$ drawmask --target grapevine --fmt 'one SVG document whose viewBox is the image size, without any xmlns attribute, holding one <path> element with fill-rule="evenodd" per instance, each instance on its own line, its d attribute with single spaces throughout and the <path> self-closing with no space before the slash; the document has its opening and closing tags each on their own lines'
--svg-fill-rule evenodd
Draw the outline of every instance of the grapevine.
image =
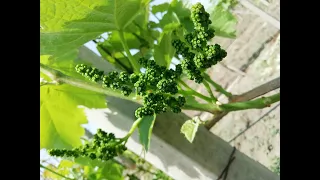
<svg viewBox="0 0 320 180">
<path fill-rule="evenodd" d="M 101 82 L 102 86 L 116 90 L 121 90 L 121 92 L 124 96 L 128 96 L 133 92 L 143 97 L 144 102 L 142 107 L 138 108 L 135 112 L 135 117 L 140 118 L 146 116 L 150 116 L 155 113 L 156 114 L 167 112 L 168 109 L 175 113 L 179 113 L 184 105 L 186 101 L 185 97 L 181 95 L 177 95 L 179 91 L 178 87 L 178 83 L 183 73 L 191 80 L 195 80 L 196 83 L 201 83 L 204 79 L 202 74 L 205 70 L 223 59 L 228 54 L 218 44 L 212 45 L 207 45 L 209 40 L 214 37 L 214 30 L 208 27 L 212 23 L 209 17 L 202 4 L 198 3 L 191 7 L 191 19 L 194 24 L 194 31 L 185 35 L 183 41 L 179 39 L 175 39 L 172 41 L 172 45 L 176 50 L 177 55 L 182 55 L 184 59 L 181 63 L 175 66 L 175 70 L 158 65 L 155 61 L 143 57 L 139 59 L 139 64 L 145 68 L 145 72 L 128 74 L 127 72 L 121 72 L 113 71 L 108 73 L 107 75 L 102 71 L 94 67 L 88 66 L 84 64 L 79 64 L 75 67 L 76 71 L 88 79 L 95 82 Z"/>
<path fill-rule="evenodd" d="M 48 151 L 49 155 L 59 157 L 71 157 L 75 158 L 82 157 L 87 157 L 93 160 L 97 159 L 106 161 L 112 159 L 119 154 L 121 154 L 127 149 L 125 146 L 125 142 L 127 142 L 123 139 L 117 139 L 113 133 L 107 133 L 100 129 L 98 129 L 97 133 L 96 133 L 91 141 L 84 144 L 71 150 L 63 149 L 51 149 Z"/>
<path fill-rule="evenodd" d="M 176 39 L 172 41 L 172 45 L 176 50 L 177 55 L 181 55 L 184 59 L 181 63 L 184 72 L 190 80 L 195 80 L 196 83 L 200 83 L 204 80 L 202 73 L 207 69 L 221 61 L 227 56 L 226 51 L 222 49 L 220 45 L 217 44 L 213 45 L 208 45 L 208 41 L 214 37 L 214 30 L 208 26 L 213 22 L 209 19 L 210 15 L 205 10 L 202 4 L 196 3 L 191 9 L 191 18 L 194 25 L 194 31 L 190 33 L 184 35 L 184 39 Z"/>
<path fill-rule="evenodd" d="M 116 90 L 121 90 L 121 93 L 125 96 L 129 96 L 134 90 L 136 94 L 142 96 L 144 101 L 143 107 L 138 108 L 135 112 L 135 116 L 138 118 L 141 118 L 145 116 L 150 116 L 154 114 L 154 113 L 158 114 L 166 112 L 169 108 L 173 112 L 177 113 L 181 112 L 181 107 L 185 104 L 186 100 L 183 96 L 174 96 L 178 93 L 177 80 L 180 76 L 182 72 L 178 65 L 178 67 L 176 70 L 168 69 L 163 66 L 156 65 L 155 61 L 142 58 L 138 61 L 142 66 L 146 68 L 145 73 L 133 74 L 129 74 L 125 72 L 121 72 L 119 73 L 116 71 L 109 72 L 108 75 L 104 75 L 104 72 L 92 67 L 82 64 L 78 64 L 75 69 L 79 73 L 92 81 L 96 82 L 101 81 L 103 87 L 110 88 Z"/>
<path fill-rule="evenodd" d="M 108 162 L 127 150 L 126 143 L 135 130 L 139 128 L 139 137 L 144 150 L 148 150 L 153 127 L 156 115 L 168 112 L 181 113 L 183 109 L 190 110 L 205 111 L 213 114 L 217 117 L 224 115 L 232 111 L 267 107 L 280 100 L 280 93 L 272 96 L 251 100 L 264 94 L 255 94 L 254 98 L 248 98 L 241 101 L 241 97 L 232 94 L 213 81 L 205 71 L 222 61 L 227 56 L 227 52 L 218 44 L 212 43 L 211 39 L 219 35 L 220 29 L 212 25 L 212 18 L 201 3 L 196 3 L 189 9 L 183 9 L 179 15 L 172 7 L 179 1 L 168 5 L 171 9 L 167 11 L 178 16 L 178 23 L 174 20 L 170 23 L 157 23 L 144 19 L 148 16 L 141 18 L 143 7 L 150 7 L 143 1 L 139 2 L 132 1 L 133 7 L 127 12 L 123 12 L 122 5 L 114 7 L 107 3 L 100 1 L 90 7 L 84 3 L 80 5 L 89 10 L 78 15 L 64 16 L 72 19 L 65 20 L 60 17 L 61 23 L 48 22 L 48 27 L 44 26 L 51 17 L 44 17 L 42 38 L 47 37 L 42 43 L 50 47 L 41 47 L 41 57 L 48 56 L 46 60 L 41 61 L 40 66 L 41 75 L 46 75 L 41 85 L 43 95 L 40 100 L 40 107 L 44 124 L 53 124 L 58 127 L 42 129 L 49 129 L 51 134 L 56 133 L 64 138 L 52 140 L 46 137 L 40 144 L 40 148 L 45 148 L 51 156 L 77 159 L 81 157 Z M 132 114 L 136 119 L 127 135 L 122 138 L 118 138 L 112 133 L 108 133 L 99 128 L 93 138 L 80 143 L 79 139 L 83 134 L 83 127 L 74 128 L 73 132 L 62 131 L 65 126 L 61 120 L 57 125 L 50 122 L 56 119 L 71 119 L 56 115 L 61 112 L 58 106 L 49 103 L 53 102 L 67 100 L 73 101 L 66 111 L 79 110 L 74 106 L 85 102 L 92 108 L 106 108 L 105 99 L 81 95 L 73 99 L 72 95 L 66 93 L 70 86 L 81 93 L 80 89 L 93 92 L 102 96 L 108 95 L 132 101 L 141 105 Z M 69 64 L 72 68 L 72 72 L 85 78 L 72 77 L 65 71 L 60 71 L 48 66 L 51 57 L 58 68 L 60 63 L 55 63 L 56 59 L 68 57 L 69 49 L 64 50 L 68 45 L 74 49 L 78 45 L 72 43 L 81 43 L 91 39 L 97 39 L 93 36 L 106 30 L 113 41 L 108 38 L 103 38 L 106 43 L 102 42 L 97 43 L 101 55 L 112 64 L 119 68 L 119 63 L 121 71 L 115 71 L 105 72 L 96 67 L 87 64 L 82 61 Z M 193 129 L 191 134 L 189 127 L 196 128 L 205 121 L 199 120 L 197 121 L 185 121 L 189 128 L 181 128 L 181 132 L 185 135 L 188 141 L 193 141 L 197 129 Z M 194 90 L 185 82 L 186 78 L 198 84 L 202 84 L 208 92 L 208 96 Z M 211 86 L 218 92 L 227 97 L 230 102 L 223 104 L 218 101 L 218 97 L 214 95 Z M 79 125 L 86 122 L 77 116 L 70 124 Z M 103 30 L 93 28 L 88 25 L 91 20 L 100 25 Z M 166 179 L 161 171 L 155 174 L 155 179 Z M 173 57 L 177 58 L 180 62 L 169 68 Z M 166 24 L 158 35 L 155 30 L 160 24 Z M 114 12 L 104 13 L 104 7 L 115 8 Z M 94 7 L 98 7 L 99 2 L 102 8 L 95 11 L 103 13 L 90 13 Z M 131 49 L 139 49 L 139 54 L 131 54 Z M 132 18 L 124 18 L 126 13 L 132 13 Z M 58 144 L 63 144 L 66 148 L 55 148 Z M 158 11 L 162 12 L 165 6 L 158 6 Z M 79 32 L 77 28 L 78 21 L 82 23 L 83 29 L 79 25 Z M 72 5 L 64 5 L 70 9 L 75 2 L 70 2 Z M 205 103 L 198 102 L 195 97 L 205 101 Z M 108 21 L 106 24 L 102 25 L 101 19 Z M 59 25 L 70 23 L 70 27 Z M 53 86 L 62 88 L 57 90 L 52 88 Z M 47 96 L 50 100 L 42 100 Z M 106 51 L 104 56 L 100 51 Z M 70 112 L 69 117 L 75 115 Z M 67 148 L 69 144 L 74 148 Z M 53 97 L 59 97 L 58 101 Z M 77 143 L 81 146 L 73 146 Z M 165 20 L 171 19 L 167 16 Z M 49 8 L 50 3 L 46 3 Z M 82 94 L 91 94 L 87 92 Z M 54 51 L 62 51 L 58 53 Z"/>
</svg>

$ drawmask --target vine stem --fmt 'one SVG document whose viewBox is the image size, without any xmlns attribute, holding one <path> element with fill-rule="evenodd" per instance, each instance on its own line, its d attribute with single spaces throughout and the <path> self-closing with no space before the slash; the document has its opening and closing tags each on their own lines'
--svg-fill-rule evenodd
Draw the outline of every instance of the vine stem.
<svg viewBox="0 0 320 180">
<path fill-rule="evenodd" d="M 261 109 L 267 107 L 276 102 L 280 101 L 280 93 L 278 93 L 271 96 L 258 98 L 259 99 L 249 101 L 239 102 L 224 104 L 223 103 L 220 107 L 222 110 L 227 112 L 232 111 L 236 111 L 248 109 Z"/>
<path fill-rule="evenodd" d="M 217 114 L 223 111 L 221 109 L 218 105 L 210 103 L 206 104 L 195 103 L 191 103 L 189 104 L 185 104 L 182 109 L 189 110 L 194 110 L 208 112 L 212 114 Z"/>
<path fill-rule="evenodd" d="M 233 95 L 230 99 L 229 97 L 229 101 L 234 102 L 239 102 L 248 101 L 253 99 L 259 96 L 263 95 L 276 89 L 280 88 L 280 77 L 278 77 L 251 90 L 239 95 Z M 210 129 L 226 115 L 229 113 L 227 112 L 221 112 L 223 113 L 216 114 L 216 116 L 211 120 L 206 123 L 205 126 L 208 129 Z"/>
<path fill-rule="evenodd" d="M 55 174 L 61 177 L 66 179 L 73 180 L 72 178 L 69 178 L 63 175 L 52 170 L 51 169 L 44 166 L 40 163 L 40 168 L 46 169 L 46 170 L 50 171 L 50 172 Z"/>
<path fill-rule="evenodd" d="M 126 143 L 128 140 L 130 136 L 131 138 L 131 136 L 135 130 L 141 122 L 143 118 L 139 118 L 135 121 L 134 122 L 131 127 L 131 128 L 128 133 L 125 137 L 121 138 L 121 141 L 124 141 Z"/>
<path fill-rule="evenodd" d="M 181 94 L 185 94 L 190 96 L 197 95 L 201 97 L 205 100 L 209 102 L 208 104 L 204 104 L 191 101 L 187 102 L 182 109 L 205 111 L 214 114 L 220 113 L 224 111 L 238 111 L 238 110 L 263 108 L 271 104 L 280 100 L 280 94 L 268 97 L 264 97 L 256 100 L 242 102 L 238 102 L 225 104 L 219 106 L 213 103 L 212 104 L 212 99 L 197 92 L 193 90 L 187 85 L 183 81 L 179 80 L 180 83 L 190 89 L 190 91 L 180 91 Z M 63 83 L 95 92 L 105 95 L 112 96 L 142 104 L 142 101 L 136 98 L 134 94 L 127 96 L 123 96 L 120 91 L 107 88 L 103 88 L 101 85 L 94 83 L 89 82 L 72 77 L 66 75 L 61 72 L 40 63 L 40 71 L 48 76 L 53 80 L 59 83 Z"/>
<path fill-rule="evenodd" d="M 137 97 L 133 94 L 132 94 L 128 96 L 123 96 L 120 91 L 114 90 L 108 88 L 104 88 L 100 85 L 95 83 L 88 82 L 80 79 L 68 76 L 61 72 L 50 67 L 40 63 L 40 71 L 51 78 L 51 79 L 61 83 L 69 84 L 69 85 L 81 88 L 102 94 L 104 95 L 116 97 L 127 100 L 137 103 L 142 104 L 142 100 L 138 97 Z M 183 109 L 196 110 L 205 111 L 210 113 L 214 113 L 219 112 L 219 108 L 213 104 L 204 104 L 192 102 L 186 102 L 185 107 L 184 105 Z"/>
<path fill-rule="evenodd" d="M 124 37 L 124 34 L 122 30 L 120 30 L 119 33 L 121 43 L 125 51 L 132 66 L 134 70 L 134 72 L 139 73 L 140 71 L 139 65 L 137 61 L 134 58 L 131 53 L 126 41 Z"/>
<path fill-rule="evenodd" d="M 128 100 L 138 102 L 136 101 L 135 100 L 135 96 L 132 94 L 128 96 L 123 96 L 120 91 L 114 90 L 108 89 L 110 88 L 105 88 L 101 87 L 101 85 L 94 83 L 89 82 L 75 78 L 68 76 L 52 68 L 40 63 L 40 71 L 48 76 L 53 80 L 57 81 L 59 83 L 63 83 L 71 85 L 77 87 L 92 91 L 101 94 L 117 97 L 119 98 Z"/>
<path fill-rule="evenodd" d="M 219 92 L 223 94 L 227 97 L 230 98 L 232 97 L 232 94 L 224 89 L 222 86 L 212 80 L 209 75 L 205 74 L 204 75 L 204 79 L 209 83 Z"/>
<path fill-rule="evenodd" d="M 182 85 L 187 88 L 189 92 L 193 92 L 192 93 L 192 95 L 196 96 L 210 103 L 212 103 L 212 99 L 211 98 L 201 94 L 194 90 L 184 82 L 183 81 L 179 79 L 178 82 Z M 189 94 L 191 93 L 187 93 Z"/>
<path fill-rule="evenodd" d="M 202 83 L 203 83 L 212 100 L 214 104 L 215 103 L 218 101 L 216 97 L 214 96 L 209 84 L 208 83 L 207 81 L 203 81 Z"/>
<path fill-rule="evenodd" d="M 223 112 L 235 111 L 247 109 L 252 109 L 263 108 L 271 104 L 280 100 L 280 94 L 269 97 L 265 97 L 255 100 L 242 102 L 238 102 L 225 104 L 218 106 L 215 104 L 211 103 L 212 99 L 193 90 L 186 84 L 183 81 L 179 80 L 180 84 L 186 86 L 191 91 L 182 91 L 182 93 L 189 95 L 197 95 L 210 103 L 208 104 L 202 104 L 194 102 L 187 102 L 183 108 L 184 109 L 204 111 L 209 112 L 215 114 Z M 134 102 L 142 104 L 141 100 L 137 99 L 134 94 L 127 96 L 123 96 L 120 91 L 110 89 L 101 87 L 101 85 L 81 80 L 76 78 L 70 77 L 62 73 L 63 72 L 58 71 L 40 63 L 40 71 L 48 76 L 53 80 L 59 83 L 63 83 L 88 90 L 96 92 L 100 94 L 117 97 L 123 99 L 129 100 Z"/>
<path fill-rule="evenodd" d="M 132 73 L 134 72 L 131 70 L 131 66 L 130 68 L 126 67 L 126 65 L 125 65 L 117 58 L 112 56 L 111 52 L 103 46 L 96 41 L 94 39 L 93 42 L 95 42 L 97 47 L 98 49 L 98 47 L 107 54 L 108 54 L 108 57 L 114 59 L 114 62 L 115 60 L 117 64 L 126 71 L 131 74 Z M 103 58 L 106 59 L 107 59 L 107 57 Z"/>
<path fill-rule="evenodd" d="M 205 123 L 205 127 L 209 130 L 226 115 L 230 112 L 232 111 L 236 111 L 250 109 L 261 109 L 267 107 L 268 107 L 272 104 L 277 102 L 280 101 L 280 93 L 277 93 L 277 94 L 267 97 L 262 97 L 258 99 L 254 100 L 245 101 L 241 102 L 233 102 L 235 103 L 222 104 L 220 107 L 222 111 L 220 113 L 216 113 L 216 114 L 213 119 Z"/>
</svg>

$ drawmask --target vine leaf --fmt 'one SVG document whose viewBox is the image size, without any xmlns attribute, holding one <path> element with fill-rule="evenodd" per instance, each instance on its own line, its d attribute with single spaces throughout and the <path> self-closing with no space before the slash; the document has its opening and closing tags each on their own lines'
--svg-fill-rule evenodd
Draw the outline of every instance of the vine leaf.
<svg viewBox="0 0 320 180">
<path fill-rule="evenodd" d="M 85 43 L 95 38 L 105 32 L 115 30 L 124 30 L 139 13 L 141 9 L 145 7 L 150 2 L 147 0 L 97 0 L 93 1 L 89 0 L 54 0 L 50 1 L 46 0 L 40 0 L 40 55 L 49 55 L 62 56 L 71 50 L 76 49 Z"/>
<path fill-rule="evenodd" d="M 163 16 L 158 25 L 155 26 L 157 27 L 164 28 L 164 26 L 170 23 L 174 23 L 174 22 L 182 24 L 186 29 L 188 31 L 192 31 L 193 29 L 193 24 L 190 18 L 191 12 L 189 8 L 184 4 L 182 0 L 173 0 L 169 3 L 171 4 L 166 3 L 160 4 L 152 7 L 152 13 L 155 14 L 159 12 L 161 13 L 166 12 Z"/>
<path fill-rule="evenodd" d="M 48 55 L 40 55 L 40 63 L 49 66 L 54 69 L 58 70 L 63 73 L 69 76 L 75 77 L 79 78 L 84 79 L 82 75 L 81 75 L 75 71 L 75 66 L 80 63 L 85 63 L 89 65 L 89 63 L 87 62 L 82 61 L 79 59 L 77 59 L 78 51 L 78 50 L 74 51 L 71 51 L 68 56 L 56 58 L 52 58 L 52 56 Z M 40 72 L 40 77 L 42 77 L 46 79 L 47 81 L 46 75 Z"/>
<path fill-rule="evenodd" d="M 124 71 L 127 71 L 132 70 L 132 67 L 127 57 L 122 53 L 124 51 L 122 50 L 117 50 L 115 46 L 107 41 L 103 41 L 105 42 L 98 43 L 96 47 L 102 57 L 110 63 L 116 67 Z M 119 39 L 119 42 L 117 42 L 114 44 L 118 43 L 122 44 L 121 43 Z"/>
<path fill-rule="evenodd" d="M 147 116 L 143 117 L 139 125 L 138 124 L 139 131 L 139 135 L 140 141 L 143 146 L 145 151 L 148 151 L 150 145 L 150 141 L 152 133 L 153 126 L 156 118 L 156 117 L 155 113 L 153 116 Z"/>
<path fill-rule="evenodd" d="M 84 135 L 84 129 L 80 125 L 87 123 L 87 120 L 83 109 L 77 107 L 81 105 L 85 106 L 89 108 L 105 108 L 106 106 L 105 95 L 99 95 L 90 91 L 74 87 L 66 84 L 61 85 L 45 85 L 40 87 L 40 149 L 44 148 L 48 149 L 53 148 L 70 148 L 76 146 L 81 145 L 80 137 Z"/>
<path fill-rule="evenodd" d="M 75 161 L 76 163 L 84 167 L 84 169 L 87 169 L 87 172 L 85 173 L 87 176 L 91 176 L 94 175 L 94 178 L 92 179 L 98 179 L 117 180 L 123 180 L 124 178 L 122 174 L 124 169 L 121 165 L 112 160 L 106 161 L 102 161 L 97 159 L 93 160 L 87 157 L 79 157 L 75 159 Z M 98 167 L 98 169 L 95 168 Z"/>
<path fill-rule="evenodd" d="M 164 30 L 161 34 L 159 39 L 159 43 L 154 47 L 154 58 L 158 65 L 169 67 L 169 66 L 174 55 L 175 51 L 174 47 L 172 46 L 172 42 L 173 30 L 177 29 L 179 27 L 179 23 L 169 23 L 171 24 L 167 24 L 164 28 Z"/>
<path fill-rule="evenodd" d="M 190 18 L 191 14 L 190 8 L 187 8 L 185 3 L 181 0 L 172 0 L 170 4 L 170 6 L 169 10 L 173 12 L 174 14 L 172 15 L 176 16 L 180 23 L 185 27 L 188 32 L 189 30 L 189 32 L 193 30 L 194 26 Z"/>
<path fill-rule="evenodd" d="M 168 10 L 169 6 L 170 6 L 169 3 L 165 2 L 167 3 L 157 4 L 159 5 L 153 5 L 152 8 L 151 12 L 154 14 L 158 13 L 158 12 L 162 13 Z"/>
<path fill-rule="evenodd" d="M 66 177 L 70 177 L 70 175 L 74 177 L 74 179 L 87 179 L 91 180 L 96 179 L 119 180 L 123 180 L 124 179 L 122 175 L 123 171 L 123 167 L 115 162 L 113 161 L 108 161 L 104 162 L 96 160 L 92 160 L 88 158 L 87 157 L 84 161 L 87 163 L 79 163 L 76 157 L 75 161 L 69 160 L 61 160 L 59 165 L 56 167 L 52 165 L 48 165 L 47 168 L 49 168 L 62 175 Z M 66 179 L 53 173 L 45 169 L 44 174 L 43 172 L 44 177 L 59 180 L 63 180 Z M 92 161 L 97 163 L 93 163 L 95 164 L 90 163 L 88 163 Z"/>
<path fill-rule="evenodd" d="M 84 166 L 88 166 L 93 167 L 93 168 L 97 166 L 99 167 L 103 165 L 105 163 L 102 160 L 96 159 L 93 160 L 87 157 L 76 157 L 78 158 L 74 158 L 74 162 L 80 165 Z"/>
<path fill-rule="evenodd" d="M 76 164 L 74 162 L 67 160 L 61 160 L 58 166 L 59 167 L 56 167 L 50 164 L 47 166 L 48 168 L 53 170 L 58 173 L 66 177 L 70 177 L 70 171 L 73 170 L 75 172 L 80 169 L 74 168 Z M 61 180 L 66 179 L 45 169 L 44 173 L 43 173 L 45 178 L 52 179 Z M 72 179 L 71 177 L 70 179 Z"/>
<path fill-rule="evenodd" d="M 191 143 L 192 143 L 194 139 L 199 126 L 200 123 L 201 125 L 201 122 L 198 116 L 195 117 L 190 120 L 187 120 L 181 127 L 181 133 L 183 133 L 188 141 Z"/>
<path fill-rule="evenodd" d="M 108 45 L 115 49 L 115 50 L 119 51 L 123 51 L 123 47 L 121 41 L 120 36 L 118 31 L 113 31 L 109 37 L 108 37 L 107 41 L 102 42 L 101 44 L 104 45 L 104 44 L 108 46 Z M 139 47 L 141 44 L 140 42 L 133 33 L 130 33 L 124 32 L 124 37 L 126 41 L 129 48 L 130 49 L 139 49 Z"/>
<path fill-rule="evenodd" d="M 109 160 L 110 161 L 105 162 L 103 166 L 98 170 L 99 174 L 97 175 L 97 179 L 117 180 L 124 180 L 123 173 L 123 169 L 124 169 L 121 165 Z"/>
<path fill-rule="evenodd" d="M 46 169 L 45 169 L 43 173 L 43 177 L 45 178 L 60 179 L 61 177 L 53 173 Z M 58 172 L 59 169 L 53 165 L 51 164 L 50 164 L 45 167 L 49 169 L 50 169 L 56 172 Z"/>
<path fill-rule="evenodd" d="M 236 28 L 237 20 L 232 13 L 228 9 L 224 7 L 222 3 L 218 3 L 213 9 L 210 14 L 210 20 L 212 21 L 212 25 L 211 25 L 215 31 L 215 34 L 218 36 L 230 38 L 235 38 L 236 36 Z"/>
</svg>

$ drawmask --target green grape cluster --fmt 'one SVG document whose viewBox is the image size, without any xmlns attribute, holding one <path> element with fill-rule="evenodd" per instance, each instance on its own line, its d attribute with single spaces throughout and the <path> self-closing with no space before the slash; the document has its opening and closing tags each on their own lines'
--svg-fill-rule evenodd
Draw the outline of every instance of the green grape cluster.
<svg viewBox="0 0 320 180">
<path fill-rule="evenodd" d="M 226 51 L 222 49 L 220 45 L 217 44 L 213 45 L 208 45 L 207 41 L 214 37 L 214 30 L 208 26 L 213 22 L 209 19 L 210 15 L 205 10 L 201 3 L 197 3 L 191 7 L 191 19 L 194 25 L 194 31 L 190 33 L 185 34 L 183 40 L 179 39 L 174 39 L 172 42 L 172 46 L 176 49 L 176 53 L 184 58 L 181 63 L 184 72 L 190 80 L 195 80 L 195 82 L 200 83 L 203 81 L 202 72 L 206 69 L 216 64 L 226 57 L 227 55 Z"/>
<path fill-rule="evenodd" d="M 158 114 L 162 113 L 167 111 L 168 108 L 170 108 L 172 112 L 177 113 L 181 112 L 181 108 L 186 102 L 185 98 L 183 96 L 179 96 L 176 98 L 170 95 L 159 92 L 155 92 L 157 93 L 149 93 L 148 95 L 144 96 L 144 106 L 137 109 L 135 113 L 136 117 L 141 117 L 151 115 L 155 113 Z"/>
<path fill-rule="evenodd" d="M 144 103 L 142 107 L 138 108 L 135 112 L 135 117 L 140 118 L 146 116 L 150 116 L 155 113 L 157 114 L 165 112 L 169 109 L 170 110 L 175 113 L 181 112 L 181 108 L 186 102 L 184 97 L 182 96 L 175 97 L 178 92 L 177 81 L 180 77 L 183 71 L 183 67 L 181 65 L 177 65 L 175 69 L 168 69 L 164 66 L 157 65 L 155 61 L 144 58 L 139 58 L 139 64 L 145 68 L 145 72 L 136 74 L 129 74 L 125 72 L 121 72 L 119 73 L 115 71 L 109 72 L 108 75 L 104 75 L 104 72 L 92 67 L 82 64 L 78 64 L 75 68 L 77 72 L 81 74 L 85 77 L 95 82 L 101 81 L 103 86 L 117 90 L 121 90 L 123 95 L 128 96 L 134 91 L 139 95 L 143 97 Z"/>
<path fill-rule="evenodd" d="M 122 140 L 121 139 L 117 139 L 113 133 L 107 133 L 100 129 L 99 128 L 97 132 L 94 136 L 92 141 L 88 142 L 83 145 L 79 147 L 74 148 L 70 150 L 64 149 L 52 149 L 48 150 L 49 155 L 59 157 L 65 157 L 63 156 L 76 158 L 79 157 L 88 157 L 93 160 L 95 159 L 104 160 L 109 160 L 113 158 L 127 150 Z"/>
<path fill-rule="evenodd" d="M 108 75 L 105 75 L 103 71 L 101 71 L 94 67 L 88 66 L 84 64 L 77 64 L 75 68 L 77 72 L 94 82 L 102 81 L 102 86 L 110 88 L 116 90 L 121 90 L 121 92 L 124 96 L 128 96 L 131 94 L 132 90 L 130 87 L 131 83 L 129 78 L 129 74 L 125 72 L 118 73 L 117 71 L 113 71 L 108 73 Z"/>
</svg>

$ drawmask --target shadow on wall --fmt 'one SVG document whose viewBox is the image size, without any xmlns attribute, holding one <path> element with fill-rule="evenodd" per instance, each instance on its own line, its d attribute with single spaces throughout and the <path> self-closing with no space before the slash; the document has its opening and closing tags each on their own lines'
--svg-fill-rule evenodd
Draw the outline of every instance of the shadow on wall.
<svg viewBox="0 0 320 180">
<path fill-rule="evenodd" d="M 198 169 L 192 161 L 189 163 L 185 156 L 189 157 L 187 152 L 196 153 L 194 144 L 189 143 L 180 132 L 180 127 L 185 120 L 190 119 L 189 117 L 183 114 L 175 115 L 177 117 L 183 119 L 183 121 L 176 121 L 172 122 L 172 117 L 169 117 L 171 113 L 165 113 L 157 117 L 153 130 L 153 134 L 151 138 L 150 148 L 147 154 L 146 153 L 147 161 L 151 158 L 153 163 L 162 166 L 162 170 L 169 171 L 181 171 L 181 173 L 196 179 L 203 179 L 203 176 L 208 176 L 205 178 L 213 179 L 214 177 L 208 178 L 209 174 L 204 174 L 202 170 Z M 88 121 L 98 128 L 100 128 L 106 131 L 115 133 L 116 137 L 122 137 L 126 135 L 135 119 L 134 112 L 140 105 L 136 103 L 112 97 L 107 97 L 108 109 L 98 110 L 86 110 Z M 128 142 L 129 149 L 138 154 L 142 155 L 143 149 L 138 136 L 138 132 L 137 129 Z M 169 146 L 177 148 L 168 150 Z M 165 141 L 167 143 L 158 143 L 161 141 Z M 128 120 L 133 120 L 129 124 Z M 181 152 L 186 155 L 180 155 Z M 161 120 L 161 124 L 157 122 Z M 175 134 L 171 133 L 175 131 Z M 198 157 L 201 158 L 200 154 Z"/>
<path fill-rule="evenodd" d="M 188 142 L 180 132 L 180 128 L 183 122 L 190 118 L 184 114 L 176 114 L 166 113 L 158 116 L 153 129 L 153 134 L 156 135 L 151 137 L 149 153 L 146 154 L 147 160 L 152 158 L 152 164 L 156 163 L 158 168 L 167 172 L 170 171 L 176 173 L 178 170 L 182 176 L 197 179 L 214 179 L 214 177 L 210 177 L 210 173 L 204 173 L 203 169 L 198 169 L 196 165 L 186 158 L 196 156 L 203 160 L 203 156 L 199 156 L 204 152 L 198 152 L 195 144 L 198 140 L 197 135 L 192 144 Z M 114 133 L 117 137 L 122 137 L 126 135 L 135 119 L 134 112 L 140 105 L 133 102 L 112 97 L 107 97 L 108 107 L 107 109 L 86 109 L 86 113 L 88 117 L 88 121 L 94 126 L 93 129 L 100 128 L 106 131 Z M 86 47 L 81 47 L 79 53 L 79 58 L 92 63 L 92 65 L 100 68 L 106 72 L 114 70 L 114 67 L 107 62 L 96 55 Z M 137 154 L 141 154 L 143 151 L 139 139 L 138 132 L 136 131 L 128 142 L 131 150 Z M 174 147 L 176 149 L 166 150 L 160 150 L 162 149 L 166 149 Z M 206 165 L 202 165 L 211 170 L 215 170 L 215 168 L 206 167 Z M 172 121 L 173 117 L 174 115 L 175 121 Z M 185 156 L 181 155 L 181 152 L 185 154 Z M 162 141 L 167 143 L 159 143 Z M 191 156 L 190 154 L 196 154 Z M 215 150 L 209 151 L 214 152 Z"/>
</svg>

